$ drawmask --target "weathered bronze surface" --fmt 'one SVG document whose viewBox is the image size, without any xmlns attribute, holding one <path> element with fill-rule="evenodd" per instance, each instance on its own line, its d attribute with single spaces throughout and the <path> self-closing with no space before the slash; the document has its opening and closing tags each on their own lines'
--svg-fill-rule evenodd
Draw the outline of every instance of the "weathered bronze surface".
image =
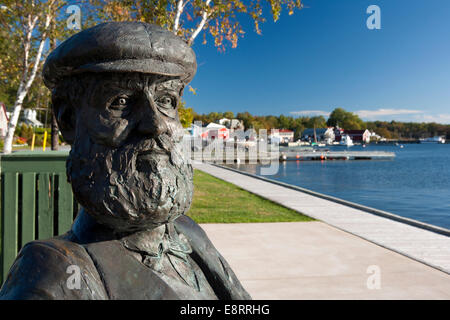
<svg viewBox="0 0 450 320">
<path fill-rule="evenodd" d="M 51 53 L 43 67 L 44 82 L 52 91 L 52 103 L 63 137 L 73 145 L 67 163 L 67 174 L 77 201 L 83 206 L 70 231 L 60 237 L 28 243 L 19 253 L 0 292 L 0 299 L 250 299 L 226 261 L 214 247 L 201 227 L 184 214 L 188 211 L 193 197 L 192 168 L 180 149 L 183 130 L 178 117 L 177 106 L 185 86 L 194 76 L 196 69 L 195 53 L 187 44 L 175 35 L 156 26 L 137 22 L 103 23 L 72 36 Z M 74 266 L 80 270 L 79 283 L 74 276 Z"/>
</svg>

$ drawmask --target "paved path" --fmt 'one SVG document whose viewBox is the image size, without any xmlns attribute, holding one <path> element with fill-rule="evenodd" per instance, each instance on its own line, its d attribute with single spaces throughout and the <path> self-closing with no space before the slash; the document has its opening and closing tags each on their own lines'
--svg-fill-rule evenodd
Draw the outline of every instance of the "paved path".
<svg viewBox="0 0 450 320">
<path fill-rule="evenodd" d="M 450 299 L 450 275 L 367 241 L 318 221 L 312 222 L 229 224 L 203 224 L 202 226 L 216 247 L 230 264 L 243 285 L 254 299 L 424 299 Z M 380 273 L 366 273 L 371 266 Z M 377 276 L 379 280 L 379 290 L 375 285 Z"/>
<path fill-rule="evenodd" d="M 362 238 L 416 260 L 446 272 L 448 277 L 450 270 L 450 237 L 422 229 L 356 209 L 331 201 L 320 198 L 295 190 L 215 166 L 196 162 L 194 167 L 221 179 L 234 184 L 253 193 L 298 211 L 332 226 Z M 296 247 L 296 242 L 291 244 Z"/>
</svg>

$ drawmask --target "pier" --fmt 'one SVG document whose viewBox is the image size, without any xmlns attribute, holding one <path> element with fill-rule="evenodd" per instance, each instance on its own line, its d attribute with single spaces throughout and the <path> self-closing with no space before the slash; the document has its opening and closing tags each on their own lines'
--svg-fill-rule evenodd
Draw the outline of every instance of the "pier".
<svg viewBox="0 0 450 320">
<path fill-rule="evenodd" d="M 313 151 L 306 151 L 302 150 L 298 151 L 292 151 L 292 150 L 276 152 L 261 152 L 253 154 L 248 152 L 234 153 L 224 153 L 219 157 L 212 153 L 193 154 L 192 159 L 200 161 L 220 163 L 233 163 L 238 161 L 242 163 L 268 163 L 271 161 L 320 161 L 343 160 L 390 160 L 396 157 L 395 152 L 371 151 L 331 151 L 317 149 Z"/>
<path fill-rule="evenodd" d="M 280 160 L 287 161 L 298 160 L 302 161 L 321 160 L 389 160 L 395 158 L 395 152 L 369 151 L 349 151 L 345 150 L 341 151 L 328 151 L 319 149 L 314 151 L 294 151 L 280 152 Z"/>
</svg>

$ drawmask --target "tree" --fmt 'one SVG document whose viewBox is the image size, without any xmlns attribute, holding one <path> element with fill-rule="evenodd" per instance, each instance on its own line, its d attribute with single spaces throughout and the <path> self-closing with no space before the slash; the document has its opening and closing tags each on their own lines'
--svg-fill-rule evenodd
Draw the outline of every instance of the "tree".
<svg viewBox="0 0 450 320">
<path fill-rule="evenodd" d="M 247 1 L 235 0 L 220 0 L 216 1 L 206 0 L 155 0 L 151 1 L 117 0 L 91 0 L 91 4 L 98 9 L 100 20 L 125 21 L 141 21 L 159 25 L 184 38 L 190 46 L 204 29 L 214 40 L 214 45 L 223 50 L 227 41 L 233 48 L 237 46 L 238 40 L 244 33 L 239 19 L 244 15 L 248 15 L 253 21 L 256 33 L 261 34 L 260 24 L 266 21 L 263 12 L 263 0 L 251 0 Z M 295 9 L 302 9 L 302 0 L 265 0 L 271 11 L 273 21 L 278 21 L 283 8 L 287 9 L 289 15 L 293 14 Z M 206 36 L 204 32 L 203 43 L 207 42 Z"/>
<path fill-rule="evenodd" d="M 391 133 L 384 127 L 379 128 L 375 129 L 375 133 L 382 137 L 387 138 L 385 139 L 390 139 L 392 138 Z"/>
<path fill-rule="evenodd" d="M 359 130 L 364 128 L 365 126 L 364 122 L 355 114 L 347 111 L 341 108 L 336 108 L 331 113 L 327 122 L 327 125 L 331 127 L 339 126 L 340 127 L 347 130 Z"/>
<path fill-rule="evenodd" d="M 0 11 L 0 24 L 5 32 L 0 33 L 0 42 L 3 46 L 0 67 L 6 69 L 7 78 L 7 82 L 10 88 L 17 88 L 12 113 L 4 143 L 4 152 L 9 154 L 12 150 L 12 143 L 19 116 L 23 106 L 26 97 L 29 93 L 35 80 L 36 76 L 41 69 L 47 52 L 44 47 L 50 36 L 57 38 L 65 28 L 60 26 L 66 22 L 57 19 L 61 8 L 66 4 L 65 1 L 59 0 L 39 1 L 35 0 L 23 1 L 13 0 L 3 1 Z M 51 28 L 52 24 L 58 24 L 59 27 Z M 5 48 L 5 39 L 8 43 Z"/>
<path fill-rule="evenodd" d="M 0 7 L 0 69 L 1 81 L 0 98 L 13 105 L 13 111 L 5 140 L 4 152 L 10 153 L 12 148 L 12 141 L 19 116 L 28 95 L 35 90 L 38 94 L 29 100 L 34 102 L 41 97 L 42 82 L 35 83 L 48 51 L 48 39 L 63 39 L 71 30 L 65 28 L 66 21 L 60 18 L 63 6 L 68 5 L 67 1 L 59 0 L 40 1 L 36 0 L 5 0 Z M 85 0 L 90 3 L 87 18 L 90 23 L 102 20 L 125 21 L 129 20 L 142 21 L 157 24 L 184 38 L 191 45 L 200 33 L 204 30 L 214 39 L 214 45 L 223 50 L 227 42 L 236 48 L 239 37 L 244 35 L 240 22 L 242 15 L 248 15 L 253 20 L 256 32 L 261 33 L 260 24 L 264 21 L 262 0 L 253 0 L 244 3 L 240 0 L 221 0 L 217 1 L 205 0 L 161 0 L 145 1 L 115 0 Z M 289 14 L 302 7 L 301 0 L 266 0 L 270 8 L 272 17 L 275 22 L 279 19 L 282 9 L 287 9 Z M 206 44 L 206 32 L 202 41 Z M 48 95 L 48 91 L 44 90 L 44 95 Z"/>
<path fill-rule="evenodd" d="M 237 119 L 242 121 L 245 129 L 248 129 L 253 127 L 253 124 L 254 118 L 250 113 L 246 111 L 247 112 L 239 113 L 236 116 Z"/>
<path fill-rule="evenodd" d="M 310 128 L 325 128 L 327 127 L 327 123 L 324 117 L 322 116 L 316 116 L 309 118 L 309 120 L 307 122 L 307 127 Z"/>
<path fill-rule="evenodd" d="M 178 106 L 178 112 L 180 121 L 183 127 L 186 128 L 190 127 L 194 119 L 194 113 L 192 108 L 186 108 L 185 106 L 185 102 L 183 101 L 184 102 L 180 102 Z"/>
<path fill-rule="evenodd" d="M 230 111 L 226 111 L 227 112 L 224 112 L 223 116 L 225 117 L 223 118 L 231 119 L 229 120 L 234 119 L 234 113 Z"/>
<path fill-rule="evenodd" d="M 291 128 L 293 118 L 292 117 L 288 117 L 283 115 L 280 115 L 279 119 L 279 123 L 280 129 L 287 129 Z"/>
</svg>

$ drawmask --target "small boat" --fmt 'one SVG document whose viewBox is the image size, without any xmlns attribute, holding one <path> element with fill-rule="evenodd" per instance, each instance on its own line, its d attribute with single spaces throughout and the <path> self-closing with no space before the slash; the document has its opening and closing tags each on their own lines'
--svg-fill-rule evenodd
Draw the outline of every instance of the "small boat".
<svg viewBox="0 0 450 320">
<path fill-rule="evenodd" d="M 350 136 L 346 135 L 343 135 L 341 139 L 340 144 L 341 146 L 345 146 L 349 147 L 354 145 L 353 141 Z"/>
<path fill-rule="evenodd" d="M 422 143 L 439 143 L 444 144 L 446 142 L 445 137 L 446 136 L 434 136 L 434 137 L 422 139 L 419 140 L 421 144 Z"/>
<path fill-rule="evenodd" d="M 435 136 L 433 137 L 424 139 L 420 139 L 420 142 L 423 143 L 439 143 L 444 144 L 446 141 L 445 136 Z"/>
</svg>

